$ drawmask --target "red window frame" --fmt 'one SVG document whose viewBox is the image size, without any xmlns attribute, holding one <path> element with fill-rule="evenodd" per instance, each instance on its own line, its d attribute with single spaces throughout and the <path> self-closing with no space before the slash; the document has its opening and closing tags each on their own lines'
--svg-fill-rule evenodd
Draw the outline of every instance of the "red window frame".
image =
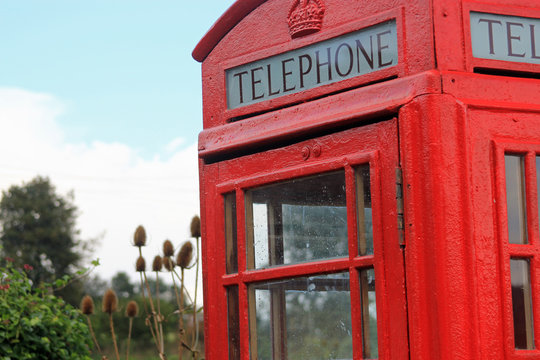
<svg viewBox="0 0 540 360">
<path fill-rule="evenodd" d="M 375 268 L 375 276 L 379 359 L 408 359 L 407 327 L 403 256 L 398 235 L 395 170 L 399 163 L 397 129 L 397 120 L 393 119 L 294 144 L 281 148 L 224 161 L 217 164 L 219 174 L 216 184 L 215 212 L 217 229 L 225 229 L 224 195 L 236 191 L 238 262 L 238 273 L 226 274 L 226 257 L 225 234 L 215 237 L 215 265 L 219 272 L 208 282 L 216 287 L 212 292 L 218 295 L 219 310 L 209 320 L 220 324 L 219 343 L 228 345 L 227 324 L 227 287 L 238 286 L 240 360 L 250 360 L 249 327 L 248 284 L 270 280 L 348 271 L 350 278 L 351 312 L 353 336 L 353 352 L 355 360 L 362 360 L 362 314 L 360 304 L 360 287 L 359 270 Z M 345 169 L 348 240 L 349 253 L 347 257 L 254 270 L 247 270 L 245 192 L 252 188 L 285 180 L 338 170 Z M 355 167 L 363 164 L 369 164 L 372 199 L 373 221 L 374 255 L 358 256 L 356 200 Z M 306 147 L 312 148 L 316 145 L 322 150 L 320 156 L 303 159 L 302 152 Z M 263 164 L 277 164 L 275 168 L 269 168 Z M 223 351 L 223 359 L 228 358 L 228 351 Z"/>
<path fill-rule="evenodd" d="M 470 12 L 479 12 L 505 16 L 512 16 L 530 18 L 540 18 L 540 10 L 536 7 L 522 7 L 510 6 L 472 1 L 464 1 L 462 9 L 462 21 L 464 29 L 465 52 L 466 70 L 473 73 L 477 69 L 505 70 L 534 73 L 539 73 L 540 65 L 536 64 L 477 58 L 473 56 L 471 35 Z"/>
<path fill-rule="evenodd" d="M 537 359 L 540 353 L 540 241 L 537 181 L 536 170 L 536 157 L 540 155 L 540 144 L 518 143 L 494 140 L 493 144 L 495 157 L 495 187 L 496 191 L 495 198 L 497 206 L 497 228 L 500 252 L 502 310 L 504 326 L 505 352 L 508 359 Z M 531 285 L 533 333 L 535 350 L 516 349 L 514 335 L 514 324 L 512 302 L 510 259 L 524 259 L 529 260 L 529 273 Z M 509 242 L 506 183 L 505 155 L 515 155 L 524 157 L 525 196 L 526 222 L 528 244 L 513 244 Z"/>
</svg>

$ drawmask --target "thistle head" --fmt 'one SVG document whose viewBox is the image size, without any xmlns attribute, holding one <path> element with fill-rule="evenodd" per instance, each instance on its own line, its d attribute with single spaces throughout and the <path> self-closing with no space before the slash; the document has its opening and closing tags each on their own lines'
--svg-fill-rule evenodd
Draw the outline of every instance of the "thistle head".
<svg viewBox="0 0 540 360">
<path fill-rule="evenodd" d="M 81 302 L 80 308 L 81 312 L 85 315 L 92 315 L 94 312 L 94 303 L 92 297 L 89 295 L 85 295 L 87 296 L 84 296 Z"/>
<path fill-rule="evenodd" d="M 190 226 L 191 237 L 195 238 L 199 238 L 201 235 L 201 224 L 200 217 L 196 215 L 192 218 Z"/>
<path fill-rule="evenodd" d="M 138 314 L 138 305 L 135 301 L 131 300 L 127 305 L 126 310 L 126 316 L 130 318 L 136 317 Z"/>
<path fill-rule="evenodd" d="M 193 250 L 193 246 L 190 241 L 186 241 L 182 246 L 180 250 L 177 255 L 176 261 L 176 265 L 184 269 L 188 267 L 192 259 Z"/>
<path fill-rule="evenodd" d="M 140 247 L 145 246 L 146 242 L 146 233 L 144 227 L 141 225 L 139 225 L 136 229 L 134 235 L 134 246 Z"/>
<path fill-rule="evenodd" d="M 163 265 L 167 271 L 173 271 L 174 266 L 174 262 L 172 258 L 169 256 L 165 256 L 163 259 Z"/>
<path fill-rule="evenodd" d="M 170 257 L 174 255 L 174 248 L 172 242 L 169 240 L 165 240 L 163 244 L 163 253 L 165 257 Z"/>
<path fill-rule="evenodd" d="M 146 265 L 144 257 L 140 256 L 139 256 L 136 262 L 136 271 L 139 272 L 144 272 L 146 269 Z"/>
<path fill-rule="evenodd" d="M 118 301 L 117 296 L 114 290 L 110 289 L 108 289 L 104 295 L 103 300 L 102 308 L 103 312 L 107 313 L 110 315 L 117 310 Z"/>
<path fill-rule="evenodd" d="M 152 265 L 152 271 L 157 272 L 161 271 L 161 270 L 163 266 L 163 262 L 161 256 L 157 255 L 154 258 Z"/>
</svg>

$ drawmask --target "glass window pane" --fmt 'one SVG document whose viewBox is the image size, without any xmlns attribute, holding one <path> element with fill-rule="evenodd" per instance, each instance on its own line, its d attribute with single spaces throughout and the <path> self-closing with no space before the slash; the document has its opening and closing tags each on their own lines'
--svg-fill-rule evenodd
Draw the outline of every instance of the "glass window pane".
<svg viewBox="0 0 540 360">
<path fill-rule="evenodd" d="M 505 155 L 506 188 L 508 229 L 509 242 L 513 244 L 528 244 L 527 236 L 526 213 L 525 188 L 524 165 L 524 157 L 515 155 Z"/>
<path fill-rule="evenodd" d="M 366 359 L 374 359 L 378 358 L 378 348 L 377 325 L 376 299 L 375 286 L 375 278 L 374 269 L 360 271 L 360 283 L 362 307 L 362 326 L 363 348 L 363 357 Z"/>
<path fill-rule="evenodd" d="M 240 360 L 240 347 L 239 324 L 239 302 L 238 285 L 233 286 L 227 287 L 227 294 L 228 316 L 228 327 L 229 349 L 229 360 Z"/>
<path fill-rule="evenodd" d="M 311 359 L 315 360 L 338 359 L 352 359 L 352 335 L 351 324 L 349 278 L 348 273 L 340 273 L 321 276 L 305 277 L 255 284 L 250 286 L 251 290 L 255 291 L 256 311 L 256 325 L 250 329 L 251 336 L 257 338 L 251 347 L 252 359 L 263 360 L 276 360 L 287 359 L 292 360 Z"/>
<path fill-rule="evenodd" d="M 237 227 L 236 204 L 236 192 L 225 194 L 224 198 L 225 208 L 225 229 L 226 251 L 226 269 L 227 273 L 236 273 L 238 270 L 237 241 Z"/>
<path fill-rule="evenodd" d="M 358 234 L 359 255 L 371 255 L 374 253 L 373 246 L 373 236 L 372 213 L 371 195 L 370 186 L 370 170 L 369 165 L 365 165 L 356 169 L 356 184 L 357 202 Z"/>
<path fill-rule="evenodd" d="M 347 256 L 348 252 L 347 237 L 347 217 L 345 193 L 345 177 L 344 170 L 330 173 L 292 180 L 247 191 L 246 196 L 248 247 L 248 267 L 258 269 L 278 265 L 291 264 L 309 261 Z"/>
<path fill-rule="evenodd" d="M 511 277 L 514 332 L 515 345 L 516 349 L 534 349 L 533 319 L 529 261 L 522 259 L 511 259 Z"/>
</svg>

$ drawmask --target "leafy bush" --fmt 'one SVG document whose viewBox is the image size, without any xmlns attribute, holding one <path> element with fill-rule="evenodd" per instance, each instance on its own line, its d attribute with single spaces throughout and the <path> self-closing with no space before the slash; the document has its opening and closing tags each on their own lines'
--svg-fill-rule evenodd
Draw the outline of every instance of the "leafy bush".
<svg viewBox="0 0 540 360">
<path fill-rule="evenodd" d="M 30 359 L 37 360 L 41 359 L 48 360 L 64 359 L 77 360 L 90 360 L 90 350 L 91 340 L 88 328 L 82 315 L 79 311 L 52 294 L 52 286 L 46 284 L 34 289 L 28 276 L 32 269 L 30 265 L 25 265 L 23 271 L 15 268 L 8 257 L 5 266 L 0 268 L 0 360 L 19 360 Z"/>
</svg>

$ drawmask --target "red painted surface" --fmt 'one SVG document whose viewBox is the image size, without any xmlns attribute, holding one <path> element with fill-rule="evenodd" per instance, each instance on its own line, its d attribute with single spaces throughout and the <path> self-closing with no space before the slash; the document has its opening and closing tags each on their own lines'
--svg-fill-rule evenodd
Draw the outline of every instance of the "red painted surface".
<svg viewBox="0 0 540 360">
<path fill-rule="evenodd" d="M 250 359 L 247 284 L 262 280 L 355 269 L 368 265 L 375 265 L 380 359 L 540 359 L 540 350 L 514 350 L 509 257 L 531 258 L 536 349 L 540 349 L 540 239 L 537 207 L 528 206 L 530 250 L 508 245 L 504 169 L 504 151 L 528 154 L 529 160 L 540 152 L 540 65 L 514 63 L 473 58 L 471 49 L 469 11 L 540 18 L 537 0 L 497 0 L 481 2 L 449 0 L 395 0 L 361 1 L 324 0 L 325 14 L 321 31 L 292 40 L 286 20 L 293 0 L 239 0 L 222 16 L 192 53 L 202 63 L 204 129 L 199 139 L 205 313 L 206 359 L 228 359 L 226 286 L 239 284 L 241 360 Z M 239 274 L 225 274 L 224 208 L 222 194 L 237 190 L 238 252 L 246 254 L 245 215 L 243 192 L 246 188 L 343 167 L 350 184 L 353 165 L 370 162 L 377 228 L 375 256 L 345 258 L 258 270 L 246 270 L 246 256 L 239 256 Z M 225 69 L 338 36 L 391 18 L 396 18 L 400 64 L 396 67 L 233 110 L 226 109 Z M 404 201 L 404 248 L 398 245 L 395 169 L 399 165 L 403 171 Z M 354 359 L 363 358 L 358 310 L 352 310 Z M 301 149 L 319 144 L 322 155 L 304 160 Z M 534 173 L 528 174 L 529 204 L 537 202 Z M 353 303 L 358 300 L 358 277 L 351 277 L 351 295 Z M 355 238 L 357 222 L 349 221 L 349 238 Z M 347 192 L 349 206 L 355 193 Z M 356 250 L 350 241 L 351 255 Z"/>
</svg>

